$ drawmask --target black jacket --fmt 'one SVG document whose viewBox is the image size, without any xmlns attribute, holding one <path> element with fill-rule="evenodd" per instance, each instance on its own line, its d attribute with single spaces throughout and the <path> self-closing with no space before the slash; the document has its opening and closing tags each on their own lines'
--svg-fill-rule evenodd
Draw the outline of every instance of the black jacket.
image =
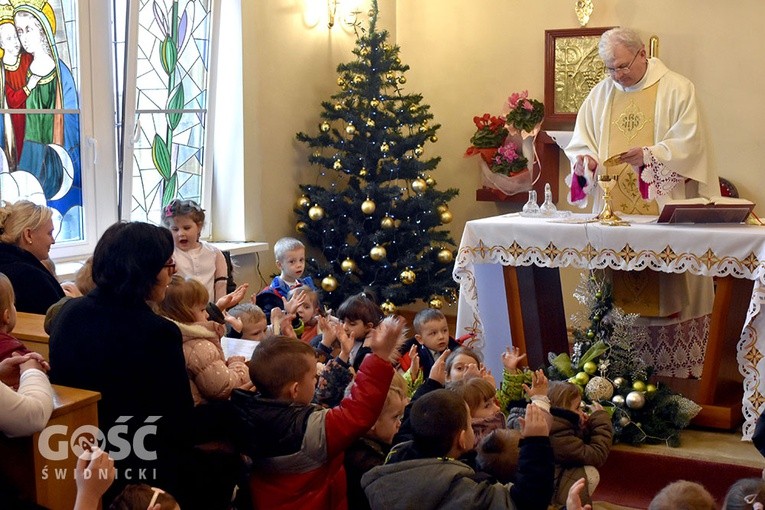
<svg viewBox="0 0 765 510">
<path fill-rule="evenodd" d="M 35 313 L 44 315 L 49 307 L 65 295 L 61 286 L 57 280 L 33 254 L 14 245 L 4 243 L 0 243 L 0 271 L 8 277 L 14 289 L 16 300 L 16 307 L 19 312 Z"/>
</svg>

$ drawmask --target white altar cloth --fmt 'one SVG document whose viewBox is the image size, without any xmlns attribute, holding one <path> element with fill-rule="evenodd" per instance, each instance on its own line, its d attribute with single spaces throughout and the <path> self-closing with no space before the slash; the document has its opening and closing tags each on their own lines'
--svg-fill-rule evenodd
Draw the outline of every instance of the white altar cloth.
<svg viewBox="0 0 765 510">
<path fill-rule="evenodd" d="M 765 374 L 765 313 L 760 313 L 765 300 L 765 227 L 746 225 L 693 225 L 634 223 L 628 227 L 614 227 L 591 223 L 576 223 L 540 218 L 527 218 L 516 213 L 466 222 L 452 277 L 460 284 L 456 337 L 473 332 L 478 346 L 487 347 L 485 337 L 496 337 L 487 330 L 495 326 L 482 322 L 482 312 L 493 300 L 479 294 L 489 281 L 496 280 L 498 274 L 486 269 L 483 265 L 508 266 L 572 267 L 587 269 L 611 268 L 617 270 L 638 271 L 649 268 L 658 271 L 713 276 L 730 276 L 755 280 L 742 333 L 737 346 L 737 360 L 744 382 L 743 412 L 744 418 L 743 439 L 751 439 L 756 419 L 765 408 L 765 379 L 758 374 Z M 575 214 L 568 221 L 582 220 L 592 215 Z"/>
</svg>

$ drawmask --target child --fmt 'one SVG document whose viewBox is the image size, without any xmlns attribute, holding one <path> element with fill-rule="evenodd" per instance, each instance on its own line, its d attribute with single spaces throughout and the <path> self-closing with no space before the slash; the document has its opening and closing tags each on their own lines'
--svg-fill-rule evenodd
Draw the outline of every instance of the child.
<svg viewBox="0 0 765 510">
<path fill-rule="evenodd" d="M 515 482 L 520 450 L 518 445 L 522 437 L 520 430 L 499 428 L 489 433 L 478 443 L 476 461 L 477 469 L 494 477 L 501 483 L 510 483 Z"/>
<path fill-rule="evenodd" d="M 462 397 L 468 405 L 472 419 L 471 424 L 475 437 L 475 448 L 482 438 L 494 430 L 506 428 L 505 417 L 497 403 L 496 388 L 484 378 L 478 378 L 464 379 L 451 384 L 446 387 Z"/>
<path fill-rule="evenodd" d="M 413 379 L 410 383 L 411 390 L 416 390 L 423 380 L 428 378 L 431 369 L 435 361 L 446 349 L 454 350 L 460 346 L 449 334 L 447 319 L 439 309 L 428 308 L 420 311 L 416 314 L 413 323 L 415 334 L 413 339 L 405 344 L 404 349 L 409 350 L 411 345 L 416 345 L 416 353 L 419 363 L 419 373 L 407 372 Z M 411 361 L 406 354 L 401 361 L 402 368 L 406 371 L 409 367 L 407 363 Z"/>
<path fill-rule="evenodd" d="M 389 360 L 396 352 L 403 329 L 403 321 L 394 317 L 386 320 L 369 336 L 369 346 L 373 354 L 364 359 L 349 394 L 336 408 L 326 409 L 310 404 L 315 392 L 317 369 L 313 348 L 301 341 L 285 337 L 266 338 L 255 351 L 249 365 L 251 378 L 260 393 L 234 391 L 232 401 L 239 414 L 241 450 L 252 458 L 254 470 L 250 483 L 254 507 L 274 509 L 299 508 L 329 508 L 343 510 L 347 508 L 346 477 L 343 465 L 343 453 L 350 444 L 368 431 L 375 423 L 383 407 L 394 371 Z"/>
<path fill-rule="evenodd" d="M 288 299 L 292 299 L 297 295 L 303 295 L 304 299 L 295 312 L 302 323 L 302 331 L 298 338 L 307 343 L 309 343 L 319 334 L 318 321 L 321 311 L 318 294 L 316 291 L 312 290 L 306 286 L 293 288 L 288 295 Z"/>
<path fill-rule="evenodd" d="M 174 497 L 163 490 L 156 487 L 152 487 L 146 484 L 136 483 L 125 486 L 123 490 L 111 504 L 108 510 L 180 510 L 180 507 Z"/>
<path fill-rule="evenodd" d="M 233 356 L 226 361 L 221 345 L 220 339 L 223 333 L 223 325 L 208 320 L 206 309 L 209 297 L 204 286 L 194 278 L 186 278 L 175 274 L 167 288 L 164 300 L 159 305 L 160 313 L 175 322 L 180 329 L 183 336 L 183 350 L 195 405 L 214 400 L 227 400 L 234 388 L 250 389 L 251 385 L 247 366 L 243 357 Z"/>
<path fill-rule="evenodd" d="M 394 436 L 399 429 L 405 406 L 408 400 L 407 395 L 407 383 L 401 375 L 396 372 L 389 389 L 385 403 L 378 419 L 369 431 L 349 447 L 345 454 L 345 467 L 347 475 L 349 508 L 362 510 L 370 508 L 367 499 L 361 486 L 361 477 L 372 468 L 383 464 L 388 453 Z"/>
<path fill-rule="evenodd" d="M 15 327 L 17 318 L 15 304 L 15 294 L 11 282 L 5 274 L 0 273 L 0 361 L 10 357 L 15 353 L 24 355 L 32 352 L 20 341 L 10 334 Z"/>
<path fill-rule="evenodd" d="M 225 259 L 221 251 L 211 244 L 200 240 L 201 233 L 205 219 L 205 212 L 197 203 L 191 200 L 174 199 L 163 211 L 162 224 L 172 232 L 175 247 L 173 256 L 177 273 L 187 277 L 192 277 L 200 281 L 207 290 L 211 301 L 216 301 L 225 295 L 228 271 Z"/>
<path fill-rule="evenodd" d="M 723 510 L 763 510 L 765 507 L 765 481 L 761 478 L 748 478 L 739 480 L 730 487 L 726 495 L 723 505 Z"/>
<path fill-rule="evenodd" d="M 380 308 L 369 294 L 362 292 L 346 299 L 337 310 L 337 318 L 342 321 L 346 334 L 353 337 L 355 341 L 354 347 L 351 351 L 351 364 L 354 370 L 358 370 L 364 358 L 370 351 L 367 340 L 370 334 L 385 316 Z"/>
<path fill-rule="evenodd" d="M 683 480 L 679 480 L 669 484 L 657 493 L 649 505 L 648 510 L 676 510 L 681 509 L 704 510 L 716 510 L 717 506 L 711 494 L 701 485 L 697 483 Z"/>
<path fill-rule="evenodd" d="M 237 318 L 241 323 L 241 329 L 237 328 L 235 324 L 230 324 L 228 329 L 227 336 L 234 338 L 240 338 L 250 340 L 261 341 L 266 337 L 267 327 L 267 322 L 266 315 L 260 307 L 253 303 L 244 302 L 237 305 L 228 311 L 231 316 Z"/>
<path fill-rule="evenodd" d="M 543 416 L 544 411 L 530 404 L 520 446 L 518 468 L 518 483 L 509 486 L 487 480 L 477 480 L 474 469 L 457 459 L 472 449 L 474 443 L 470 412 L 464 400 L 454 392 L 442 389 L 433 391 L 422 397 L 412 406 L 411 419 L 414 436 L 412 441 L 395 446 L 385 465 L 373 468 L 362 479 L 362 485 L 372 508 L 383 508 L 392 510 L 408 508 L 433 509 L 480 509 L 493 508 L 546 509 L 553 490 L 553 458 L 548 436 L 549 428 Z"/>
<path fill-rule="evenodd" d="M 590 406 L 592 412 L 589 416 L 581 410 L 581 395 L 578 388 L 573 383 L 556 381 L 550 383 L 548 392 L 553 420 L 550 436 L 556 463 L 556 491 L 553 504 L 565 504 L 566 497 L 572 484 L 583 476 L 587 478 L 587 491 L 583 493 L 583 502 L 591 503 L 591 496 L 600 480 L 597 468 L 604 464 L 608 456 L 612 442 L 613 432 L 610 416 L 599 404 L 595 403 Z"/>
<path fill-rule="evenodd" d="M 286 298 L 291 289 L 305 285 L 316 292 L 317 289 L 311 278 L 307 276 L 303 277 L 305 266 L 305 248 L 302 242 L 294 238 L 289 237 L 285 237 L 278 240 L 274 246 L 274 254 L 277 266 L 281 272 L 279 276 L 275 277 L 267 290 L 275 293 L 282 297 Z"/>
</svg>

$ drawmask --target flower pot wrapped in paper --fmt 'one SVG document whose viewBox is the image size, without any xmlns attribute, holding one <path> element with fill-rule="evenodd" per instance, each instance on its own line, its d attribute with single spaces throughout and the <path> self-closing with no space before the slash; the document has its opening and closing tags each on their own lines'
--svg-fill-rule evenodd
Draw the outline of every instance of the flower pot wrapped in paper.
<svg viewBox="0 0 765 510">
<path fill-rule="evenodd" d="M 504 145 L 498 148 L 495 157 L 488 163 L 482 159 L 480 163 L 482 174 L 482 182 L 484 186 L 500 190 L 507 195 L 511 195 L 530 190 L 533 184 L 531 173 L 528 168 L 528 159 L 519 153 L 517 145 L 511 141 L 507 141 Z"/>
<path fill-rule="evenodd" d="M 494 158 L 498 149 L 504 142 L 509 133 L 506 127 L 504 118 L 496 117 L 487 113 L 480 117 L 477 116 L 472 118 L 477 130 L 470 140 L 471 144 L 464 155 L 468 156 L 479 154 L 485 163 L 489 164 Z"/>
</svg>

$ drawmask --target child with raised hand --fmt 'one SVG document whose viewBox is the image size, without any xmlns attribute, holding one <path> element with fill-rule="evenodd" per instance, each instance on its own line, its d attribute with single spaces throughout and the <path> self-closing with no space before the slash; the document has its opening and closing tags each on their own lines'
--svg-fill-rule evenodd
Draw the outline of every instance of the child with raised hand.
<svg viewBox="0 0 765 510">
<path fill-rule="evenodd" d="M 454 350 L 460 346 L 450 335 L 446 318 L 440 310 L 428 308 L 418 312 L 413 319 L 414 337 L 407 342 L 404 347 L 407 352 L 401 360 L 401 368 L 406 371 L 404 375 L 409 384 L 411 396 L 424 380 L 428 378 L 432 367 L 438 357 L 447 349 Z"/>
<path fill-rule="evenodd" d="M 548 436 L 549 428 L 542 410 L 530 404 L 522 432 L 524 437 L 521 442 L 516 483 L 507 485 L 489 480 L 480 480 L 472 468 L 458 459 L 473 449 L 474 439 L 470 424 L 471 414 L 464 400 L 454 392 L 442 389 L 430 392 L 413 404 L 411 412 L 413 440 L 395 446 L 384 465 L 371 469 L 362 479 L 362 485 L 372 508 L 384 508 L 392 510 L 413 508 L 446 510 L 453 509 L 547 509 L 553 489 L 553 458 Z"/>
<path fill-rule="evenodd" d="M 228 269 L 222 252 L 211 244 L 200 240 L 201 232 L 203 228 L 205 219 L 205 212 L 197 203 L 192 200 L 175 199 L 163 209 L 162 224 L 172 232 L 175 247 L 173 257 L 177 272 L 183 276 L 195 278 L 202 283 L 207 290 L 211 301 L 215 302 L 226 294 L 226 286 L 228 274 Z"/>
<path fill-rule="evenodd" d="M 372 354 L 364 358 L 348 396 L 336 407 L 327 409 L 311 404 L 315 390 L 317 371 L 314 350 L 308 345 L 296 339 L 273 337 L 265 339 L 255 351 L 249 363 L 250 375 L 259 393 L 234 390 L 232 401 L 239 414 L 239 439 L 241 450 L 252 458 L 254 472 L 250 479 L 253 507 L 275 509 L 298 508 L 329 508 L 343 510 L 347 508 L 346 481 L 343 459 L 346 448 L 374 425 L 383 407 L 394 372 L 391 360 L 402 340 L 403 320 L 389 317 L 369 334 L 367 340 Z"/>
<path fill-rule="evenodd" d="M 506 350 L 502 353 L 501 358 L 503 366 L 503 375 L 497 395 L 500 407 L 506 413 L 514 407 L 525 407 L 526 401 L 523 385 L 531 383 L 533 372 L 527 369 L 523 370 L 518 368 L 519 363 L 524 360 L 527 354 L 521 354 L 518 347 L 506 347 Z"/>
<path fill-rule="evenodd" d="M 318 320 L 321 314 L 321 310 L 318 293 L 306 286 L 293 288 L 288 295 L 288 301 L 297 298 L 302 298 L 299 304 L 294 311 L 302 326 L 300 333 L 297 337 L 308 344 L 309 342 L 319 334 L 319 329 Z M 289 306 L 285 302 L 285 307 Z"/>
<path fill-rule="evenodd" d="M 612 445 L 613 431 L 610 415 L 597 403 L 591 404 L 589 416 L 583 411 L 581 405 L 582 401 L 579 389 L 573 383 L 556 381 L 549 384 L 548 394 L 553 418 L 550 436 L 556 463 L 556 491 L 552 504 L 564 504 L 570 488 L 575 481 L 583 477 L 587 479 L 587 486 L 582 493 L 582 500 L 586 503 L 591 503 L 591 496 L 600 480 L 598 470 L 606 461 Z"/>
<path fill-rule="evenodd" d="M 234 338 L 238 338 L 250 340 L 261 341 L 266 337 L 267 329 L 267 322 L 266 315 L 260 307 L 253 303 L 245 302 L 235 306 L 228 311 L 229 315 L 239 320 L 240 324 L 236 323 L 229 324 L 227 328 L 227 336 Z"/>
<path fill-rule="evenodd" d="M 235 355 L 226 360 L 220 340 L 224 332 L 224 325 L 208 320 L 207 310 L 208 294 L 204 286 L 194 278 L 186 278 L 175 274 L 167 288 L 164 300 L 159 305 L 160 313 L 177 324 L 183 336 L 183 350 L 195 405 L 211 401 L 228 399 L 232 391 L 236 388 L 250 389 L 251 385 L 248 368 L 243 357 Z"/>
<path fill-rule="evenodd" d="M 354 337 L 355 343 L 350 353 L 352 367 L 357 371 L 365 356 L 370 352 L 369 339 L 370 335 L 383 319 L 384 314 L 371 295 L 366 292 L 361 292 L 346 299 L 337 310 L 337 318 L 343 323 L 343 327 L 347 335 Z"/>
</svg>

